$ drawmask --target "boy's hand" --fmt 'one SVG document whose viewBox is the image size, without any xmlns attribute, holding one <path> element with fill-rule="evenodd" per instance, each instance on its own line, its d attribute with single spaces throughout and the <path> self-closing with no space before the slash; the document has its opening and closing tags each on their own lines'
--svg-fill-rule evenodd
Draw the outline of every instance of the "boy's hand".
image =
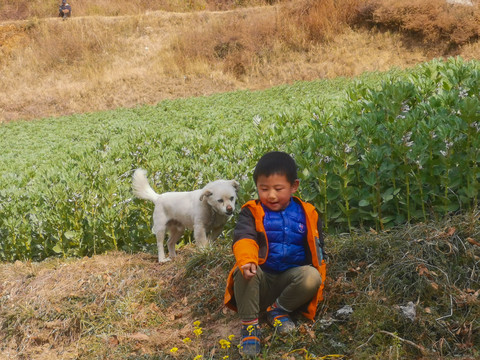
<svg viewBox="0 0 480 360">
<path fill-rule="evenodd" d="M 255 263 L 249 263 L 242 266 L 241 266 L 243 277 L 247 280 L 249 280 L 255 276 L 256 274 L 257 267 Z"/>
</svg>

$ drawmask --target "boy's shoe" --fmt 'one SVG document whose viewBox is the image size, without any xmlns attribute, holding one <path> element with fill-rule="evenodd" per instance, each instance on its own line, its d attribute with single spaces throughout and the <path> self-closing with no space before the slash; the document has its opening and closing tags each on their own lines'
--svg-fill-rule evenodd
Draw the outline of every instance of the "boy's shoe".
<svg viewBox="0 0 480 360">
<path fill-rule="evenodd" d="M 260 342 L 261 335 L 260 328 L 258 324 L 254 325 L 243 325 L 241 331 L 241 342 L 239 346 L 239 350 L 241 355 L 245 357 L 254 357 L 260 354 L 261 348 L 261 340 Z"/>
<path fill-rule="evenodd" d="M 268 323 L 276 329 L 279 334 L 284 334 L 289 333 L 295 329 L 295 324 L 290 317 L 288 312 L 284 311 L 283 309 L 277 308 L 273 308 L 269 307 L 266 314 Z"/>
</svg>

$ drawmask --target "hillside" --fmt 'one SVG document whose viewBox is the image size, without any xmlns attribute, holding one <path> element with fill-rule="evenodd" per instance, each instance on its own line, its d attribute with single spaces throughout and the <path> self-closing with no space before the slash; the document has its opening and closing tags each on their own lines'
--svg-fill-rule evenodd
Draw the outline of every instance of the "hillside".
<svg viewBox="0 0 480 360">
<path fill-rule="evenodd" d="M 0 341 L 0 359 L 60 360 L 69 359 L 128 359 L 132 360 L 177 359 L 192 359 L 200 354 L 205 359 L 239 359 L 236 347 L 239 335 L 238 320 L 233 313 L 221 307 L 226 276 L 233 261 L 228 240 L 220 239 L 213 247 L 199 253 L 192 244 L 180 246 L 178 261 L 159 265 L 154 255 L 115 252 L 78 259 L 51 259 L 40 263 L 27 261 L 0 265 Z M 479 300 L 479 275 L 480 243 L 474 240 L 480 236 L 479 212 L 463 217 L 453 217 L 446 222 L 422 224 L 384 233 L 359 232 L 352 235 L 328 236 L 326 241 L 330 258 L 325 299 L 319 310 L 318 320 L 313 324 L 298 318 L 299 331 L 290 337 L 279 339 L 267 325 L 262 325 L 266 346 L 261 359 L 454 359 L 472 360 L 480 357 Z M 402 307 L 408 307 L 409 301 L 413 304 L 413 313 L 403 313 Z M 231 348 L 222 348 L 220 340 L 231 340 Z M 202 332 L 197 338 L 194 328 L 201 328 Z M 173 348 L 179 348 L 176 354 L 169 352 Z"/>
<path fill-rule="evenodd" d="M 156 103 L 165 99 L 205 95 L 242 89 L 256 90 L 297 81 L 358 75 L 364 72 L 383 71 L 396 67 L 405 68 L 441 56 L 461 55 L 466 59 L 475 58 L 479 48 L 475 38 L 476 31 L 469 28 L 456 31 L 457 25 L 446 23 L 435 24 L 435 18 L 444 19 L 444 12 L 452 12 L 451 16 L 462 16 L 462 21 L 456 24 L 468 24 L 461 8 L 414 8 L 411 18 L 422 18 L 415 13 L 434 19 L 429 28 L 432 33 L 420 33 L 413 24 L 400 25 L 407 33 L 399 32 L 397 13 L 387 13 L 381 8 L 377 9 L 376 26 L 371 17 L 372 5 L 366 4 L 356 20 L 352 16 L 362 1 L 344 1 L 337 6 L 327 2 L 324 8 L 314 9 L 309 1 L 298 11 L 282 4 L 224 11 L 205 11 L 183 12 L 150 11 L 137 15 L 99 16 L 75 16 L 65 21 L 55 18 L 33 18 L 29 20 L 6 21 L 0 22 L 0 89 L 0 121 L 41 118 Z M 302 12 L 308 14 L 308 22 L 302 21 Z M 461 45 L 444 47 L 450 42 Z M 452 31 L 453 41 L 449 40 L 448 33 Z M 311 31 L 318 28 L 318 34 Z"/>
</svg>

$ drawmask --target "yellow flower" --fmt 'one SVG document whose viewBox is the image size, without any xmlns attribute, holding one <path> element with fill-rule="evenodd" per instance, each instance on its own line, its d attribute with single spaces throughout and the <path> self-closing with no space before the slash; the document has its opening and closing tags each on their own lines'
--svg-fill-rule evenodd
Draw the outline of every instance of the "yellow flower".
<svg viewBox="0 0 480 360">
<path fill-rule="evenodd" d="M 193 323 L 193 324 L 195 327 L 199 327 L 200 325 L 200 320 L 199 322 L 198 320 Z"/>
<path fill-rule="evenodd" d="M 187 344 L 191 342 L 191 339 L 187 337 L 188 338 L 184 338 L 183 341 L 182 339 L 183 343 Z"/>
<path fill-rule="evenodd" d="M 195 356 L 196 357 L 192 360 L 199 360 L 203 359 L 203 355 L 199 355 Z"/>
<path fill-rule="evenodd" d="M 172 347 L 174 348 L 170 349 L 171 354 L 172 353 L 176 353 L 178 350 L 178 348 L 176 347 Z"/>
<path fill-rule="evenodd" d="M 229 341 L 224 339 L 220 339 L 222 340 L 219 340 L 220 346 L 221 344 L 222 349 L 226 349 L 230 348 L 230 344 L 231 345 Z"/>
<path fill-rule="evenodd" d="M 227 355 L 222 358 L 222 359 L 227 360 L 225 359 L 229 359 L 229 356 Z"/>
<path fill-rule="evenodd" d="M 194 332 L 194 333 L 197 337 L 201 335 L 203 333 L 202 328 L 198 327 L 196 328 L 195 328 L 193 332 Z"/>
<path fill-rule="evenodd" d="M 232 334 L 228 336 L 228 338 L 231 342 L 235 337 L 235 335 Z"/>
<path fill-rule="evenodd" d="M 274 321 L 273 327 L 274 325 L 274 327 L 281 326 L 283 325 L 281 321 L 277 319 Z"/>
<path fill-rule="evenodd" d="M 247 328 L 247 330 L 250 336 L 252 333 L 255 329 L 256 328 L 252 325 L 249 325 Z"/>
</svg>

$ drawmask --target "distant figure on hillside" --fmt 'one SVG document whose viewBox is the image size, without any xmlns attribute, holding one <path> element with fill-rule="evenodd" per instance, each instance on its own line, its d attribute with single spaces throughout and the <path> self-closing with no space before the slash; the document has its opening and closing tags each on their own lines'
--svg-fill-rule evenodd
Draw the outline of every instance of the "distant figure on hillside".
<svg viewBox="0 0 480 360">
<path fill-rule="evenodd" d="M 61 17 L 64 19 L 71 16 L 72 9 L 70 4 L 68 4 L 66 0 L 62 0 L 62 4 L 59 7 L 59 17 Z"/>
</svg>

